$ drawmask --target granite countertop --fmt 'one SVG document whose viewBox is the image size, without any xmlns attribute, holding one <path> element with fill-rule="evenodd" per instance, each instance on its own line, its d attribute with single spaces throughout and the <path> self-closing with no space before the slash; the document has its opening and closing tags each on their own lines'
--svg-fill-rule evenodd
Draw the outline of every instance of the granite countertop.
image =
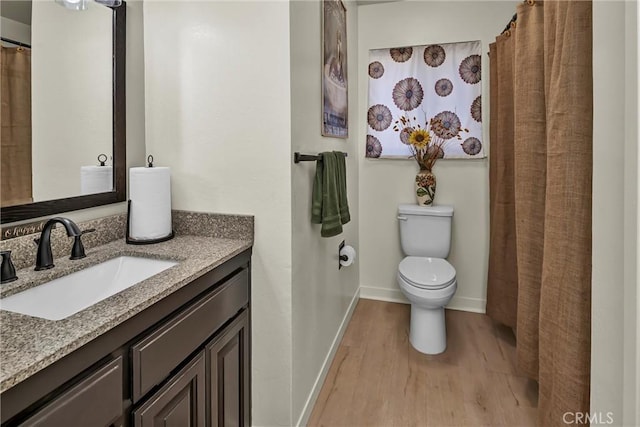
<svg viewBox="0 0 640 427">
<path fill-rule="evenodd" d="M 248 230 L 247 223 L 250 222 L 251 233 L 229 233 L 233 238 L 216 237 L 222 233 L 197 233 L 202 235 L 193 235 L 188 233 L 200 230 L 199 226 L 220 225 L 220 219 L 202 214 L 187 215 L 184 211 L 180 217 L 186 222 L 175 227 L 177 234 L 175 238 L 166 242 L 150 245 L 127 245 L 122 238 L 86 250 L 87 257 L 81 260 L 72 261 L 65 257 L 55 259 L 55 269 L 37 272 L 30 266 L 17 270 L 18 280 L 1 286 L 0 295 L 5 297 L 30 287 L 122 255 L 139 256 L 178 261 L 176 265 L 65 319 L 53 321 L 0 310 L 0 393 L 8 389 L 130 318 L 238 254 L 253 246 L 253 219 L 249 217 L 228 217 L 244 220 L 243 228 Z"/>
</svg>

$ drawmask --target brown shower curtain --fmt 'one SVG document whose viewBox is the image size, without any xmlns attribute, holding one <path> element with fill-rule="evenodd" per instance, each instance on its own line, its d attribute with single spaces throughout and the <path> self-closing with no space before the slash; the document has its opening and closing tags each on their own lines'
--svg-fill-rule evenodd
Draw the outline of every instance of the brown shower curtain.
<svg viewBox="0 0 640 427">
<path fill-rule="evenodd" d="M 0 150 L 1 174 L 0 183 L 0 206 L 8 206 L 32 202 L 31 110 L 31 49 L 19 48 L 10 48 L 2 46 L 0 62 L 1 73 Z"/>
<path fill-rule="evenodd" d="M 519 370 L 539 382 L 539 403 L 538 424 L 543 426 L 564 425 L 563 416 L 566 412 L 588 412 L 590 393 L 591 277 L 592 105 L 592 5 L 590 1 L 546 1 L 542 3 L 531 0 L 518 6 L 517 23 L 490 46 L 491 76 L 490 251 L 487 303 L 487 315 L 514 328 L 517 336 L 517 358 Z"/>
</svg>

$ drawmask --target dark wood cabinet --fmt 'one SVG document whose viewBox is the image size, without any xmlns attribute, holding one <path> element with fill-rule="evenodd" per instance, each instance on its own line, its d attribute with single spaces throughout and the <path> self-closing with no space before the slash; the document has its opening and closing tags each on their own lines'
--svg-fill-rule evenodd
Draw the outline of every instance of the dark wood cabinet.
<svg viewBox="0 0 640 427">
<path fill-rule="evenodd" d="M 177 374 L 160 390 L 150 398 L 139 408 L 133 412 L 133 426 L 138 427 L 166 427 L 170 426 L 183 427 L 205 427 L 206 402 L 205 397 L 205 382 L 206 376 L 204 355 L 202 352 Z"/>
<path fill-rule="evenodd" d="M 248 271 L 241 271 L 220 286 L 202 296 L 195 302 L 177 314 L 154 331 L 148 334 L 132 346 L 131 351 L 133 375 L 133 403 L 137 402 L 151 389 L 168 377 L 169 373 L 184 361 L 191 354 L 205 343 L 213 336 L 221 333 L 220 328 L 248 304 Z"/>
<path fill-rule="evenodd" d="M 69 426 L 73 425 L 96 426 L 109 426 L 122 417 L 123 409 L 122 399 L 123 379 L 123 361 L 121 356 L 104 366 L 97 368 L 94 373 L 54 399 L 24 422 L 22 426 Z M 101 402 L 97 406 L 96 402 Z"/>
<path fill-rule="evenodd" d="M 209 425 L 213 427 L 227 427 L 248 426 L 250 417 L 250 399 L 249 392 L 250 388 L 249 357 L 249 321 L 248 312 L 245 311 L 217 338 L 206 347 L 209 395 Z"/>
<path fill-rule="evenodd" d="M 86 426 L 185 427 L 250 426 L 250 249 L 237 255 L 89 343 L 3 393 L 0 397 L 2 426 Z"/>
<path fill-rule="evenodd" d="M 133 412 L 133 426 L 138 427 L 164 427 L 168 426 L 187 427 L 231 427 L 248 426 L 250 418 L 249 393 L 250 389 L 249 378 L 249 311 L 243 310 L 235 319 L 221 331 L 179 372 L 173 376 L 156 392 L 144 400 Z M 171 328 L 180 322 L 171 321 L 165 325 Z M 168 328 L 162 328 L 155 333 L 162 331 Z"/>
</svg>

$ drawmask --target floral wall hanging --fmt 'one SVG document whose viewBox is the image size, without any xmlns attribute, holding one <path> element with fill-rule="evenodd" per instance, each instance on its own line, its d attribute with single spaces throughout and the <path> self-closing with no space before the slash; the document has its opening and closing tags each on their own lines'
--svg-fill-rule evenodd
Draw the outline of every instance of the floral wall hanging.
<svg viewBox="0 0 640 427">
<path fill-rule="evenodd" d="M 437 128 L 438 136 L 445 140 L 442 149 L 441 158 L 485 158 L 482 140 L 481 87 L 481 41 L 439 44 L 369 50 L 369 94 L 367 120 L 366 158 L 409 158 L 413 154 L 407 142 L 413 128 L 405 126 L 406 120 L 426 126 L 432 118 L 442 125 Z"/>
</svg>

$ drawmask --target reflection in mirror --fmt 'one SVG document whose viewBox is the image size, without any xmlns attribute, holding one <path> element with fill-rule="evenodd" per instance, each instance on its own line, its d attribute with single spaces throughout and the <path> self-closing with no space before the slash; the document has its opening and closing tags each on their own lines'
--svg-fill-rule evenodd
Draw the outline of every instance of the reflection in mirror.
<svg viewBox="0 0 640 427">
<path fill-rule="evenodd" d="M 3 1 L 1 2 L 2 70 L 1 201 L 0 206 L 5 207 L 112 191 L 114 182 L 112 167 L 113 150 L 113 10 L 95 2 L 87 2 L 86 9 L 81 12 L 66 9 L 52 1 Z M 97 159 L 102 153 L 107 158 L 103 165 Z"/>
<path fill-rule="evenodd" d="M 53 1 L 14 1 L 2 0 L 0 4 L 2 43 L 2 118 L 1 157 L 2 163 L 0 222 L 6 223 L 124 201 L 126 196 L 126 122 L 125 71 L 126 3 L 112 8 L 105 6 L 110 0 L 88 1 L 86 10 L 78 11 L 66 9 Z M 31 61 L 31 66 L 21 64 L 21 71 L 5 62 L 5 51 L 16 56 L 20 53 L 24 62 Z M 24 96 L 13 95 L 9 102 L 9 84 L 20 87 Z M 13 99 L 21 100 L 20 114 L 4 107 L 14 104 Z M 28 8 L 11 8 L 27 4 Z"/>
</svg>

